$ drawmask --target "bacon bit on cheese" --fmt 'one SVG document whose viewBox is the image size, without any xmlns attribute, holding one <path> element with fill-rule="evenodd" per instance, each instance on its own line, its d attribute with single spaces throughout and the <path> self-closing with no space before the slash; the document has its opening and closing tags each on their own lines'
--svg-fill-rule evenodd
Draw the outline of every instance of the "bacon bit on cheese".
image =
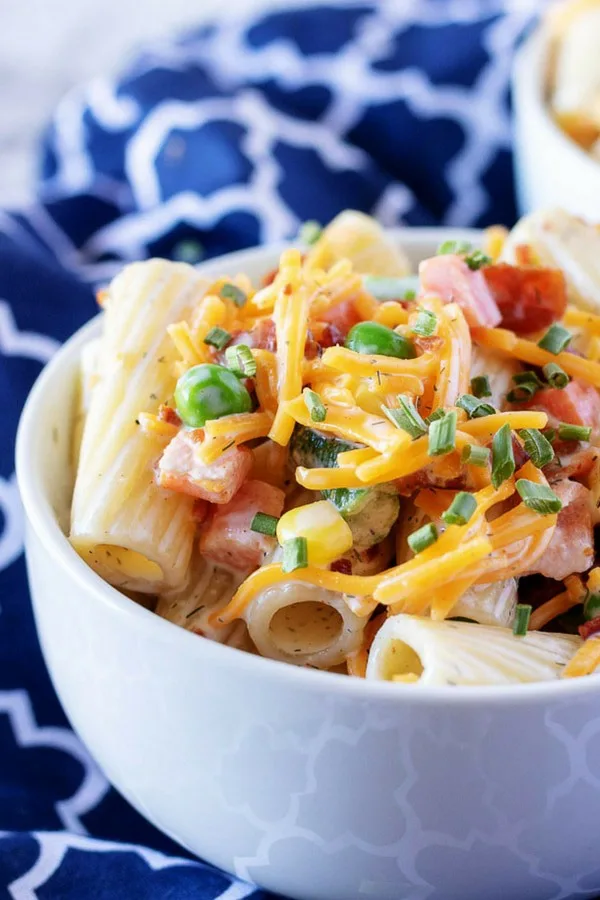
<svg viewBox="0 0 600 900">
<path fill-rule="evenodd" d="M 203 434 L 201 428 L 193 431 L 181 431 L 173 438 L 165 449 L 158 463 L 156 478 L 158 485 L 169 490 L 185 494 L 217 504 L 227 504 L 239 489 L 250 472 L 253 460 L 251 451 L 245 447 L 232 447 L 221 455 L 218 460 L 210 465 L 203 465 L 198 458 L 198 449 L 202 446 Z"/>
<path fill-rule="evenodd" d="M 262 564 L 267 555 L 275 549 L 277 543 L 275 538 L 251 530 L 250 526 L 255 515 L 259 512 L 279 518 L 283 511 L 285 496 L 284 492 L 275 486 L 256 480 L 249 480 L 244 483 L 231 501 L 217 508 L 208 525 L 203 531 L 200 538 L 200 552 L 217 564 L 224 565 L 242 571 L 246 571 L 256 568 Z"/>
<path fill-rule="evenodd" d="M 502 316 L 481 270 L 471 270 L 467 264 L 460 256 L 450 254 L 436 256 L 423 261 L 419 267 L 422 294 L 430 293 L 437 295 L 445 302 L 456 302 L 461 308 L 470 327 L 482 326 L 493 327 L 500 323 Z"/>
</svg>

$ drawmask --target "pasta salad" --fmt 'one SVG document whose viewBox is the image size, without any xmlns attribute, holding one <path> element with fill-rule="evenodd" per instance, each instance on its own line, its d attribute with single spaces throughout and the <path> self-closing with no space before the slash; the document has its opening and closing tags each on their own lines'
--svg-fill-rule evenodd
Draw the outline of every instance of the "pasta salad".
<svg viewBox="0 0 600 900">
<path fill-rule="evenodd" d="M 402 249 L 369 217 L 353 211 L 342 212 L 326 229 L 307 223 L 298 249 L 284 249 L 277 268 L 255 285 L 243 274 L 231 273 L 211 282 L 189 265 L 156 259 L 128 265 L 98 298 L 104 308 L 103 335 L 84 349 L 72 445 L 76 468 L 70 536 L 73 547 L 103 579 L 166 619 L 196 634 L 287 663 L 410 685 L 488 685 L 533 682 L 591 674 L 600 663 L 600 566 L 596 566 L 594 528 L 600 521 L 600 232 L 556 209 L 526 217 L 511 231 L 488 229 L 481 248 L 457 241 L 446 242 L 413 273 Z"/>
</svg>

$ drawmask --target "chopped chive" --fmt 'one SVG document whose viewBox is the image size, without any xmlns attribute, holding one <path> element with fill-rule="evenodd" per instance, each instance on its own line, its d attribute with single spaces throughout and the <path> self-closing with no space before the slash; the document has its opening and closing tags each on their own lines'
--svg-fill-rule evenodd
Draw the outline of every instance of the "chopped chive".
<svg viewBox="0 0 600 900">
<path fill-rule="evenodd" d="M 247 301 L 247 295 L 242 289 L 231 283 L 224 283 L 220 290 L 220 297 L 223 299 L 229 299 L 239 308 L 243 307 Z"/>
<path fill-rule="evenodd" d="M 273 537 L 276 533 L 278 518 L 271 515 L 260 512 L 257 512 L 253 518 L 250 527 L 251 531 Z"/>
<path fill-rule="evenodd" d="M 527 507 L 543 515 L 558 513 L 562 508 L 562 503 L 558 496 L 546 485 L 541 485 L 526 479 L 518 479 L 516 483 L 516 488 L 523 501 Z"/>
<path fill-rule="evenodd" d="M 465 525 L 471 518 L 477 507 L 477 502 L 473 495 L 467 492 L 460 492 L 454 498 L 452 502 L 446 511 L 442 513 L 442 518 L 447 525 Z"/>
<path fill-rule="evenodd" d="M 442 255 L 453 254 L 460 255 L 469 253 L 472 249 L 472 244 L 466 241 L 448 240 L 440 244 L 436 252 L 436 255 Z"/>
<path fill-rule="evenodd" d="M 305 537 L 297 537 L 286 541 L 282 544 L 283 556 L 281 566 L 283 572 L 288 573 L 300 568 L 304 568 L 308 566 L 307 540 Z"/>
<path fill-rule="evenodd" d="M 469 268 L 474 271 L 491 264 L 493 259 L 478 249 L 472 250 L 472 252 L 465 256 L 465 261 Z"/>
<path fill-rule="evenodd" d="M 414 301 L 416 298 L 416 291 L 412 289 L 406 290 L 401 299 L 405 301 L 410 302 Z"/>
<path fill-rule="evenodd" d="M 456 443 L 456 438 L 457 416 L 456 412 L 452 411 L 431 423 L 429 430 L 428 454 L 432 456 L 438 456 L 446 454 L 455 449 Z"/>
<path fill-rule="evenodd" d="M 461 457 L 461 462 L 466 464 L 473 465 L 480 467 L 484 467 L 488 464 L 491 454 L 490 448 L 472 444 L 467 444 L 463 449 Z"/>
<path fill-rule="evenodd" d="M 414 333 L 423 336 L 429 336 L 433 335 L 437 327 L 437 316 L 431 311 L 421 308 L 418 312 L 416 319 L 410 330 Z"/>
<path fill-rule="evenodd" d="M 427 433 L 427 425 L 416 408 L 412 399 L 407 395 L 401 394 L 396 396 L 399 404 L 399 408 L 382 407 L 382 410 L 389 419 L 399 428 L 405 431 L 414 439 L 422 436 Z"/>
<path fill-rule="evenodd" d="M 551 362 L 543 366 L 543 373 L 549 385 L 554 388 L 561 389 L 567 386 L 570 380 L 569 376 L 558 364 Z"/>
<path fill-rule="evenodd" d="M 494 436 L 492 443 L 492 467 L 491 478 L 493 486 L 497 489 L 503 483 L 513 475 L 515 471 L 515 461 L 512 440 L 512 436 L 510 427 L 507 423 L 501 427 Z"/>
<path fill-rule="evenodd" d="M 419 290 L 419 280 L 418 276 L 394 277 L 368 275 L 363 277 L 363 283 L 365 290 L 369 292 L 374 298 L 380 301 L 395 300 L 405 300 L 414 299 Z M 413 297 L 407 296 L 412 292 Z"/>
<path fill-rule="evenodd" d="M 470 418 L 477 418 L 482 417 L 496 413 L 496 409 L 491 405 L 470 394 L 463 394 L 456 400 L 456 405 L 464 410 Z"/>
<path fill-rule="evenodd" d="M 554 322 L 538 342 L 539 347 L 555 355 L 563 351 L 568 345 L 572 337 L 571 333 L 561 325 Z"/>
<path fill-rule="evenodd" d="M 527 383 L 518 386 L 508 392 L 506 398 L 509 403 L 516 403 L 523 402 L 530 399 L 535 394 L 537 389 L 531 384 Z"/>
<path fill-rule="evenodd" d="M 322 228 L 319 222 L 315 220 L 308 220 L 302 224 L 299 235 L 300 239 L 309 246 L 315 244 L 322 234 Z"/>
<path fill-rule="evenodd" d="M 311 420 L 315 422 L 323 422 L 326 420 L 327 410 L 323 402 L 318 394 L 309 388 L 304 388 L 303 393 L 306 406 L 310 414 Z"/>
<path fill-rule="evenodd" d="M 224 329 L 217 326 L 210 329 L 205 338 L 203 343 L 214 346 L 216 349 L 223 350 L 232 338 L 232 335 Z"/>
<path fill-rule="evenodd" d="M 557 435 L 556 429 L 549 427 L 545 427 L 542 433 L 548 442 L 551 443 L 556 439 Z"/>
<path fill-rule="evenodd" d="M 427 416 L 425 420 L 428 425 L 437 420 L 442 418 L 446 415 L 446 411 L 440 407 L 434 411 L 428 416 Z"/>
<path fill-rule="evenodd" d="M 525 371 L 516 373 L 512 377 L 513 382 L 517 385 L 524 385 L 529 384 L 533 386 L 538 390 L 543 389 L 544 384 L 535 371 L 531 370 L 527 370 Z"/>
<path fill-rule="evenodd" d="M 585 620 L 589 621 L 600 616 L 600 593 L 592 593 L 588 591 L 585 598 L 583 608 L 583 615 Z"/>
<path fill-rule="evenodd" d="M 227 348 L 225 352 L 226 361 L 229 368 L 237 375 L 243 377 L 252 377 L 256 375 L 257 365 L 250 349 L 246 344 L 238 344 Z"/>
<path fill-rule="evenodd" d="M 525 604 L 517 604 L 515 608 L 515 616 L 513 626 L 513 634 L 516 636 L 522 636 L 526 635 L 533 606 Z"/>
<path fill-rule="evenodd" d="M 537 429 L 528 428 L 520 430 L 519 434 L 523 441 L 525 449 L 531 460 L 536 467 L 541 468 L 551 462 L 554 457 L 554 451 L 550 443 L 544 435 Z"/>
<path fill-rule="evenodd" d="M 475 398 L 479 399 L 492 396 L 490 381 L 488 375 L 480 375 L 471 379 L 471 388 L 472 394 Z"/>
<path fill-rule="evenodd" d="M 428 523 L 408 536 L 407 541 L 412 551 L 417 554 L 423 551 L 436 542 L 438 538 L 438 533 L 435 524 Z"/>
<path fill-rule="evenodd" d="M 572 424 L 561 422 L 558 426 L 558 439 L 567 441 L 571 440 L 576 441 L 589 441 L 591 435 L 592 427 L 574 425 Z"/>
</svg>

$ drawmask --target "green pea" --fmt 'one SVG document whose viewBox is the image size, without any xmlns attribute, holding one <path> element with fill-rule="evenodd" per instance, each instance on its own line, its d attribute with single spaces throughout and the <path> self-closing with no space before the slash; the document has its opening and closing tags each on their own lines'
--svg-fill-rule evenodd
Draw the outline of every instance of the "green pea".
<svg viewBox="0 0 600 900">
<path fill-rule="evenodd" d="M 245 386 L 230 370 L 216 364 L 203 364 L 192 367 L 179 378 L 175 391 L 175 400 L 177 411 L 184 424 L 196 428 L 203 427 L 207 420 L 216 419 L 229 415 L 252 411 L 252 400 Z"/>
<path fill-rule="evenodd" d="M 356 352 L 368 355 L 380 355 L 408 359 L 414 358 L 416 354 L 414 344 L 409 340 L 388 327 L 376 322 L 366 321 L 356 325 L 350 330 L 345 342 L 346 347 Z"/>
<path fill-rule="evenodd" d="M 589 593 L 585 599 L 583 613 L 586 620 L 590 620 L 600 616 L 600 594 L 596 593 Z"/>
</svg>

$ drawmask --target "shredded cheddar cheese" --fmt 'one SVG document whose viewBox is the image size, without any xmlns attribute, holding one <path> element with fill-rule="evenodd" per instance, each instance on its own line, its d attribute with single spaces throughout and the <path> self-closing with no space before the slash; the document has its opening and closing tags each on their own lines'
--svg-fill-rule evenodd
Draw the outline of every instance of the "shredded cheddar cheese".
<svg viewBox="0 0 600 900">
<path fill-rule="evenodd" d="M 549 363 L 556 363 L 564 369 L 571 377 L 580 379 L 600 389 L 600 364 L 567 352 L 551 353 L 541 348 L 534 342 L 518 337 L 512 332 L 505 329 L 477 328 L 472 331 L 474 340 L 481 345 L 518 359 L 528 364 L 541 367 Z"/>
</svg>

